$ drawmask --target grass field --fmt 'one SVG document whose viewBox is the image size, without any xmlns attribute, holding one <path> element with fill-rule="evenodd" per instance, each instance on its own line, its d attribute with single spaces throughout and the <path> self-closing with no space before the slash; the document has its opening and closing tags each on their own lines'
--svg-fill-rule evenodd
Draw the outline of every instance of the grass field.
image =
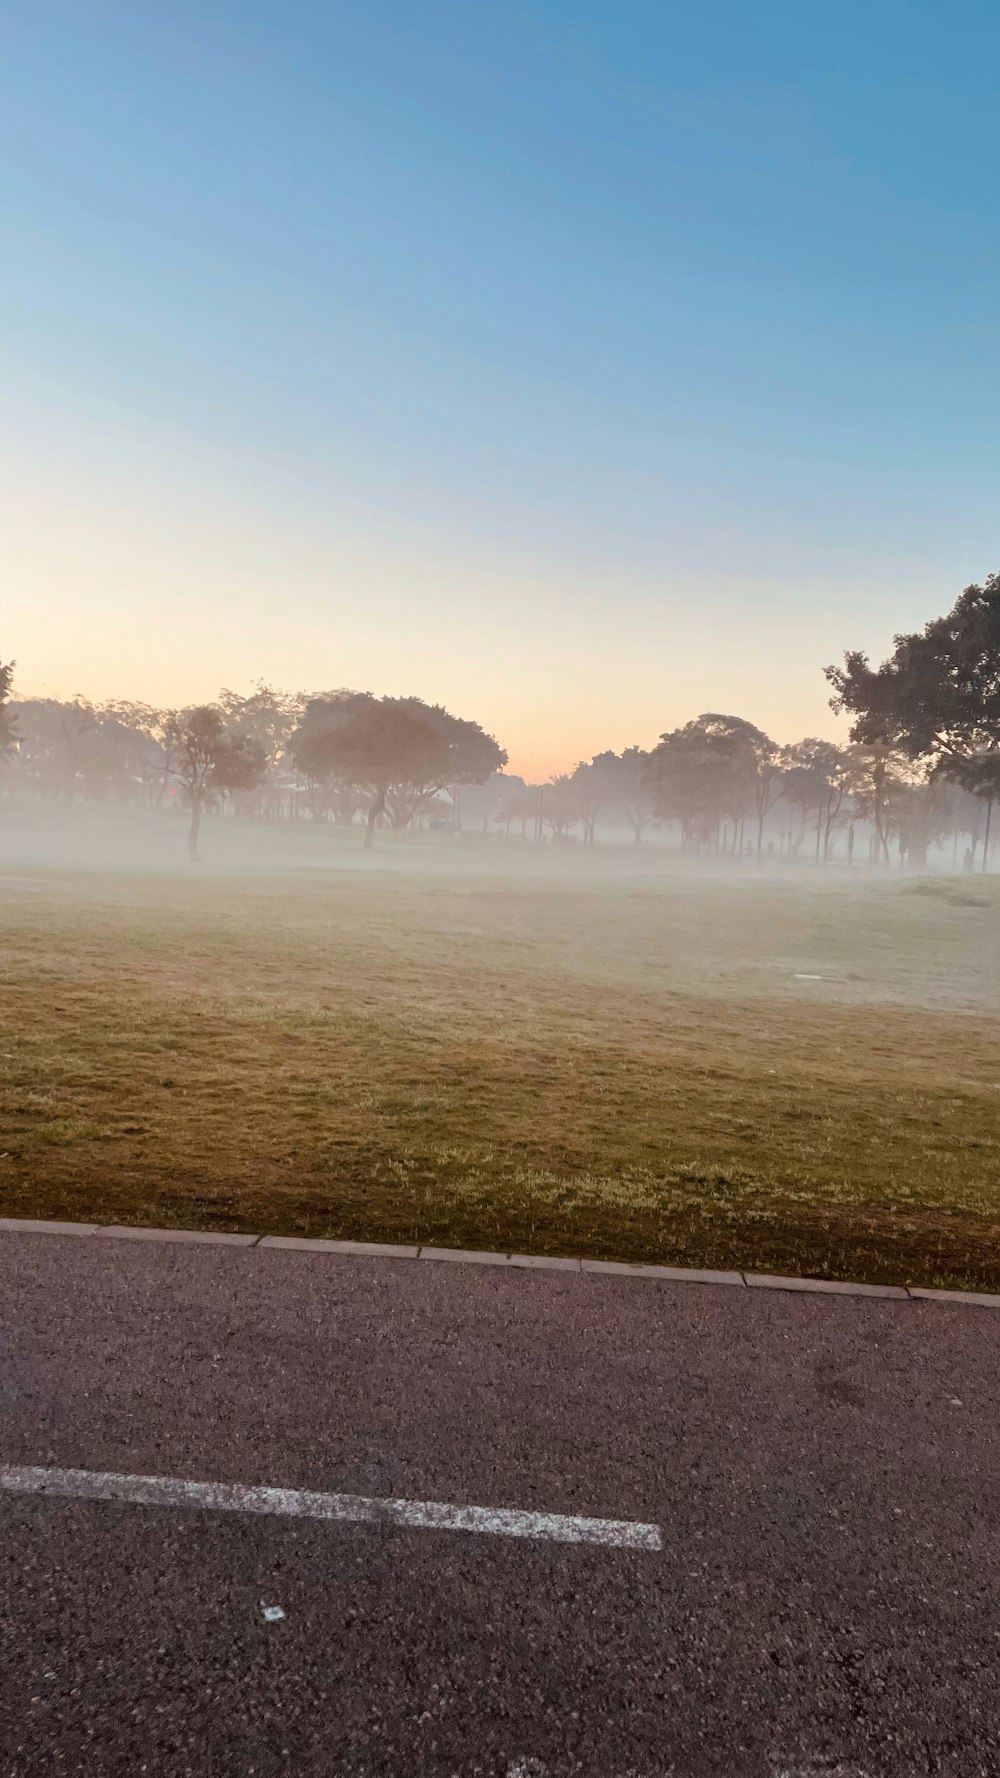
<svg viewBox="0 0 1000 1778">
<path fill-rule="evenodd" d="M 209 874 L 20 866 L 0 879 L 3 1027 L 0 1084 L 0 1214 L 218 1227 L 641 1259 L 884 1280 L 1000 1288 L 1000 894 L 990 880 L 821 880 L 807 871 L 775 881 L 736 875 L 696 878 L 648 857 L 612 878 L 610 853 L 564 870 L 513 874 L 518 850 L 496 845 L 467 869 L 460 858 L 383 850 L 364 870 L 306 867 Z"/>
</svg>

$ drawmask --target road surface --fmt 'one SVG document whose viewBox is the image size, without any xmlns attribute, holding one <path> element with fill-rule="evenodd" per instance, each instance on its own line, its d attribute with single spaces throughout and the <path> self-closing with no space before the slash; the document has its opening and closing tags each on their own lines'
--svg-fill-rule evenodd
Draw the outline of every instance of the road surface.
<svg viewBox="0 0 1000 1778">
<path fill-rule="evenodd" d="M 0 1248 L 0 1777 L 190 1778 L 709 1778 L 967 1778 L 1000 1772 L 999 1310 L 298 1253 L 3 1234 Z"/>
</svg>

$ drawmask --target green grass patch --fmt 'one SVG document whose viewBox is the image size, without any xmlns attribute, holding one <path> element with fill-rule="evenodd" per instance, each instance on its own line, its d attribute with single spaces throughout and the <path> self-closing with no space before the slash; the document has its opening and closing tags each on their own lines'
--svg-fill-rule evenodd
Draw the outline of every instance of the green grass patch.
<svg viewBox="0 0 1000 1778">
<path fill-rule="evenodd" d="M 995 885 L 946 882 L 695 879 L 684 877 L 416 875 L 378 863 L 370 870 L 222 876 L 10 873 L 0 891 L 4 1025 L 0 1051 L 0 1209 L 3 1214 L 231 1228 L 610 1257 L 1000 1289 L 1000 903 Z"/>
</svg>

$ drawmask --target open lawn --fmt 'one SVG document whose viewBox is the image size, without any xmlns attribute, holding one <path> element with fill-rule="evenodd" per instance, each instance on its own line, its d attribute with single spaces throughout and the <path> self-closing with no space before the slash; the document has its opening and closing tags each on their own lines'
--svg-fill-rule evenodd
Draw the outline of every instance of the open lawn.
<svg viewBox="0 0 1000 1778">
<path fill-rule="evenodd" d="M 804 869 L 777 879 L 683 873 L 668 856 L 617 867 L 611 853 L 515 875 L 521 853 L 499 843 L 464 856 L 395 846 L 348 870 L 305 864 L 243 872 L 108 872 L 22 865 L 0 878 L 3 1028 L 0 1061 L 0 1214 L 219 1227 L 611 1257 L 885 1280 L 1000 1288 L 1000 893 L 991 880 L 823 878 Z"/>
</svg>

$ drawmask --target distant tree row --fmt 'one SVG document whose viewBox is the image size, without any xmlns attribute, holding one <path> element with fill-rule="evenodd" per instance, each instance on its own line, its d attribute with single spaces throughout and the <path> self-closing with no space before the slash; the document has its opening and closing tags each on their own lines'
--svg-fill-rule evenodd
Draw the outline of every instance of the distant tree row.
<svg viewBox="0 0 1000 1778">
<path fill-rule="evenodd" d="M 261 682 L 247 697 L 224 688 L 214 704 L 166 712 L 138 703 L 10 699 L 13 665 L 0 667 L 0 750 L 12 761 L 11 782 L 43 796 L 100 801 L 141 801 L 160 808 L 169 797 L 180 796 L 190 811 L 187 847 L 195 860 L 203 811 L 227 799 L 245 814 L 295 813 L 300 794 L 312 815 L 352 822 L 360 811 L 365 819 L 364 845 L 370 846 L 380 819 L 400 829 L 445 790 L 486 780 L 506 763 L 507 753 L 478 725 L 415 698 L 378 698 L 367 692 L 338 691 L 312 697 L 281 693 Z"/>
<path fill-rule="evenodd" d="M 305 813 L 314 819 L 363 824 L 366 847 L 381 824 L 400 830 L 421 818 L 563 843 L 574 835 L 593 846 L 599 821 L 623 827 L 638 845 L 653 822 L 676 822 L 684 849 L 763 857 L 775 848 L 798 854 L 806 845 L 824 863 L 843 834 L 847 859 L 854 859 L 856 832 L 864 831 L 871 861 L 889 863 L 893 844 L 900 861 L 921 869 L 932 846 L 966 835 L 965 862 L 987 866 L 995 801 L 1000 800 L 1000 576 L 966 588 L 949 613 L 917 633 L 896 636 L 892 655 L 877 669 L 857 650 L 826 670 L 833 710 L 850 716 L 849 742 L 844 746 L 812 737 L 784 747 L 742 717 L 710 712 L 662 735 L 654 748 L 601 753 L 538 786 L 506 773 L 507 753 L 479 724 L 422 701 L 341 690 L 315 695 L 281 693 L 261 681 L 248 696 L 224 688 L 214 704 L 168 712 L 137 703 L 13 699 L 13 663 L 0 665 L 0 755 L 6 783 L 42 796 L 143 802 L 158 808 L 178 796 L 189 809 L 188 848 L 196 859 L 202 812 L 225 803 L 240 813 L 268 816 Z"/>
</svg>

